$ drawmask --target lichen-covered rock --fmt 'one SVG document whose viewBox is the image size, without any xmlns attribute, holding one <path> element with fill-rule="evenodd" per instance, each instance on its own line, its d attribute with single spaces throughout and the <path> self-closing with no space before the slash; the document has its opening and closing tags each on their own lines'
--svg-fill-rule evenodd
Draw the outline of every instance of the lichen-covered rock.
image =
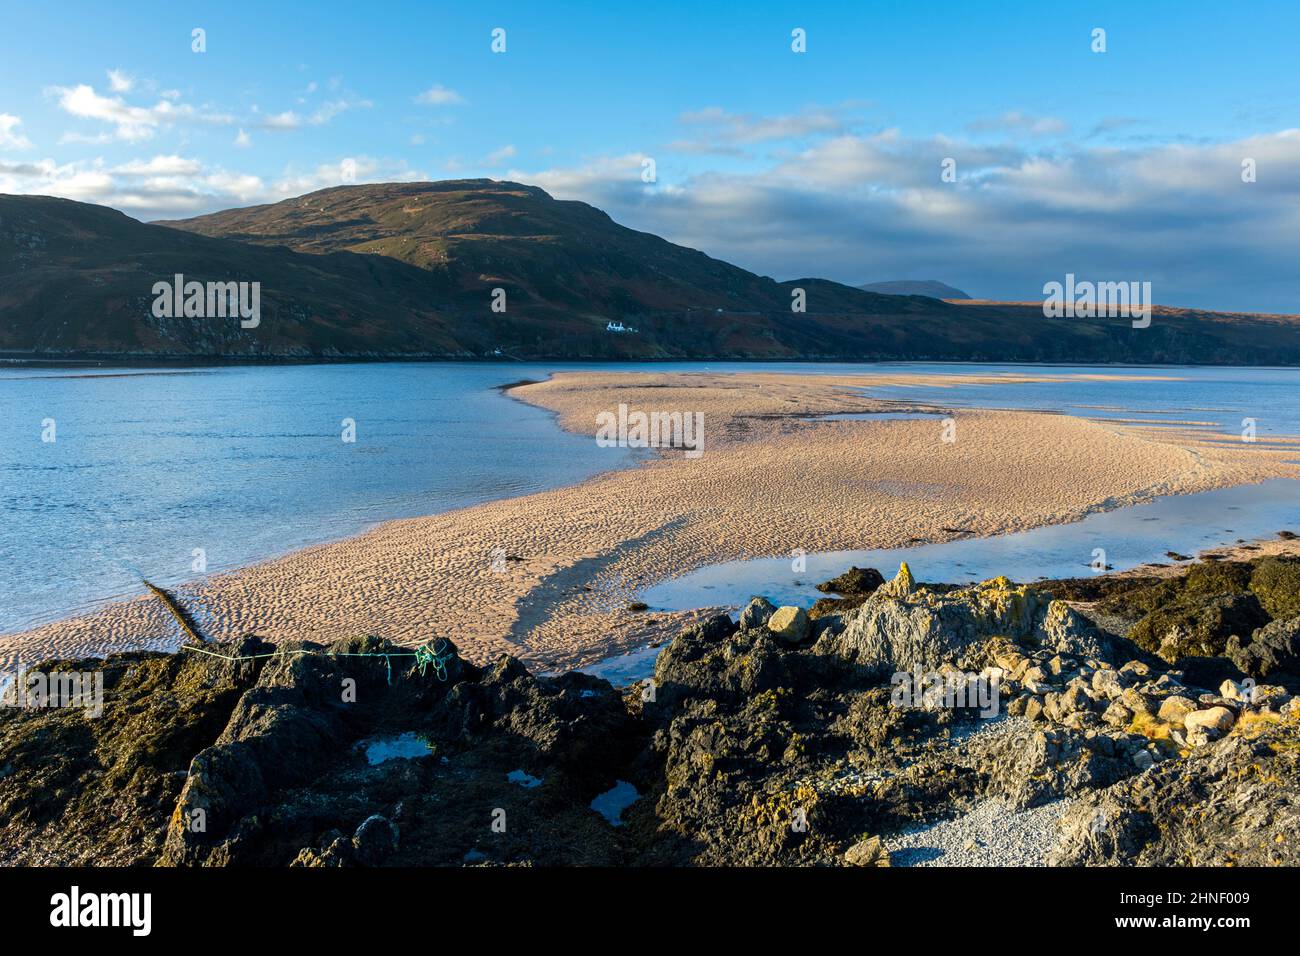
<svg viewBox="0 0 1300 956">
<path fill-rule="evenodd" d="M 831 640 L 819 642 L 824 652 L 840 655 L 876 674 L 935 669 L 943 662 L 978 671 L 986 658 L 984 643 L 997 636 L 1032 647 L 1083 657 L 1109 657 L 1110 645 L 1094 628 L 1062 602 L 1054 601 L 1046 594 L 999 577 L 970 587 L 939 592 L 914 585 L 904 565 L 895 581 L 877 590 L 861 607 L 847 615 L 845 629 Z M 1045 669 L 1034 676 L 1032 667 L 1023 675 L 1026 680 L 1041 680 L 1047 676 Z"/>
<path fill-rule="evenodd" d="M 1186 717 L 1197 709 L 1196 702 L 1186 697 L 1179 695 L 1173 695 L 1162 701 L 1157 712 L 1158 719 L 1166 722 L 1182 726 Z"/>
<path fill-rule="evenodd" d="M 869 865 L 885 862 L 877 843 L 921 822 L 962 815 L 992 796 L 1023 808 L 1067 796 L 1112 816 L 1072 824 L 1061 862 L 1275 862 L 1291 859 L 1293 842 L 1272 853 L 1273 840 L 1294 841 L 1298 704 L 1285 680 L 1253 687 L 1225 658 L 1183 657 L 1175 669 L 1108 634 L 1046 591 L 996 579 L 971 587 L 919 586 L 901 571 L 893 593 L 875 590 L 856 611 L 815 621 L 807 641 L 788 643 L 779 637 L 791 612 L 739 629 L 725 613 L 688 625 L 659 653 L 653 679 L 619 690 L 585 673 L 538 677 L 512 656 L 475 667 L 446 644 L 441 668 L 421 674 L 403 649 L 377 638 L 275 647 L 255 638 L 210 649 L 239 662 L 198 653 L 121 655 L 103 663 L 107 695 L 102 719 L 67 710 L 26 712 L 0 707 L 0 863 L 310 866 L 562 864 Z M 1002 706 L 990 724 L 982 703 L 897 697 L 892 679 L 900 669 L 997 684 Z M 637 792 L 616 828 L 590 805 L 617 782 Z M 1202 573 L 1189 590 L 1203 592 L 1242 586 L 1241 569 Z M 1188 598 L 1177 580 L 1149 586 L 1163 594 L 1143 614 Z M 1226 833 L 1231 856 L 1189 849 Z"/>
<path fill-rule="evenodd" d="M 900 599 L 906 598 L 916 590 L 916 583 L 907 562 L 902 562 L 895 577 L 888 582 L 878 586 L 874 593 L 881 597 L 890 597 Z"/>
<path fill-rule="evenodd" d="M 1047 606 L 1046 611 L 1036 626 L 1036 639 L 1041 646 L 1058 652 L 1086 658 L 1110 659 L 1115 652 L 1111 642 L 1098 632 L 1096 628 L 1065 602 L 1053 600 Z"/>
<path fill-rule="evenodd" d="M 884 847 L 879 837 L 871 837 L 854 844 L 845 854 L 845 862 L 852 866 L 871 867 L 890 867 L 890 854 Z"/>
<path fill-rule="evenodd" d="M 1295 866 L 1300 864 L 1300 732 L 1298 719 L 1272 715 L 1246 720 L 1229 735 L 1192 752 L 1186 759 L 1163 761 L 1145 774 L 1083 797 L 1073 805 L 1062 822 L 1063 836 L 1048 858 L 1053 865 L 1176 866 Z"/>
</svg>

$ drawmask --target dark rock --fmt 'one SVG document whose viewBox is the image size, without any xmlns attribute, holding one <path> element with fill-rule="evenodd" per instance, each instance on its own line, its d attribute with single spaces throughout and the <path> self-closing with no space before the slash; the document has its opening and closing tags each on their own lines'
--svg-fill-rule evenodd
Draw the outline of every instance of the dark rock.
<svg viewBox="0 0 1300 956">
<path fill-rule="evenodd" d="M 1263 678 L 1278 672 L 1300 675 L 1300 616 L 1284 620 L 1275 620 L 1255 631 L 1252 637 L 1245 642 L 1235 635 L 1230 638 L 1224 654 L 1243 673 L 1256 678 Z"/>
<path fill-rule="evenodd" d="M 818 590 L 843 596 L 868 596 L 884 584 L 885 580 L 879 571 L 873 568 L 852 568 L 835 578 L 817 585 Z"/>
<path fill-rule="evenodd" d="M 363 821 L 357 829 L 352 839 L 355 858 L 360 865 L 373 867 L 381 865 L 387 861 L 397 849 L 399 836 L 397 827 L 385 817 L 378 814 L 373 814 Z"/>
<path fill-rule="evenodd" d="M 738 627 L 745 630 L 752 630 L 764 627 L 771 616 L 778 608 L 766 598 L 759 596 L 754 596 L 739 615 Z"/>
</svg>

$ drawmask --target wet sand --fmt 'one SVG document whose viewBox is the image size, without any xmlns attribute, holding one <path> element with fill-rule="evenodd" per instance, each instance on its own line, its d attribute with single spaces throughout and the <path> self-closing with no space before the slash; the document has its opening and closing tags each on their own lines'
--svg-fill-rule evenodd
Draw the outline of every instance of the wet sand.
<svg viewBox="0 0 1300 956">
<path fill-rule="evenodd" d="M 880 384 L 956 384 L 990 379 L 978 376 L 738 374 L 564 373 L 546 382 L 515 386 L 509 395 L 554 411 L 565 429 L 595 436 L 597 413 L 628 409 L 703 413 L 703 454 L 646 451 L 644 462 L 570 487 L 426 517 L 388 522 L 360 536 L 310 548 L 175 589 L 210 640 L 256 633 L 271 639 L 329 640 L 371 632 L 410 645 L 448 636 L 472 659 L 486 661 L 505 651 L 541 668 L 569 667 L 629 650 L 672 633 L 684 615 L 648 615 L 628 608 L 640 588 L 714 562 L 815 551 L 889 547 L 1019 530 L 1169 495 L 1300 474 L 1296 440 L 1251 444 L 1201 428 L 1146 427 L 1042 413 L 957 409 L 950 416 L 901 420 L 806 421 L 820 415 L 925 409 L 867 399 L 855 389 Z M 174 648 L 179 634 L 159 599 L 142 597 L 109 605 L 92 613 L 0 638 L 0 669 L 45 658 L 91 656 L 128 648 Z"/>
</svg>

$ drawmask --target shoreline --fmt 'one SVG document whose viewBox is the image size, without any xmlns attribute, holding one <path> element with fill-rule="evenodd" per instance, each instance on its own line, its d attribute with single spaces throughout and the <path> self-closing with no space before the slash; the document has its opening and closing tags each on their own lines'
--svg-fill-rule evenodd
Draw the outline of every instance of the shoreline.
<svg viewBox="0 0 1300 956">
<path fill-rule="evenodd" d="M 1221 447 L 1205 442 L 1223 436 L 1093 422 L 1061 413 L 957 408 L 958 442 L 941 444 L 936 420 L 806 421 L 809 416 L 921 408 L 852 392 L 896 379 L 923 384 L 925 375 L 756 373 L 559 372 L 544 382 L 515 386 L 503 394 L 553 412 L 566 431 L 591 434 L 594 412 L 626 402 L 633 407 L 703 409 L 710 424 L 705 454 L 693 462 L 671 452 L 570 486 L 428 516 L 387 521 L 357 536 L 323 543 L 172 589 L 214 640 L 256 632 L 272 640 L 332 638 L 369 632 L 410 644 L 444 633 L 478 661 L 509 652 L 534 667 L 574 667 L 634 650 L 676 628 L 691 612 L 645 615 L 627 609 L 641 588 L 703 566 L 748 557 L 901 546 L 917 536 L 934 543 L 1073 521 L 1094 510 L 1121 507 L 1164 496 L 1300 475 L 1300 468 L 1283 462 L 1300 443 L 1282 449 Z M 0 666 L 47 656 L 89 656 L 125 646 L 166 650 L 176 644 L 169 616 L 154 598 L 133 598 L 0 639 Z M 492 570 L 493 548 L 521 559 Z M 952 387 L 990 376 L 942 377 Z"/>
</svg>

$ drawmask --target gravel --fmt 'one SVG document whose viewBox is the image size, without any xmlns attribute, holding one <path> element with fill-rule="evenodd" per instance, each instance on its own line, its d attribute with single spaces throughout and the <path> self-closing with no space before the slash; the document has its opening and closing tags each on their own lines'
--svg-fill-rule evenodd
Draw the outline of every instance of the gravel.
<svg viewBox="0 0 1300 956">
<path fill-rule="evenodd" d="M 1025 810 L 1015 810 L 1003 800 L 995 798 L 983 801 L 967 813 L 952 819 L 913 828 L 885 840 L 885 847 L 890 851 L 892 864 L 898 866 L 1043 866 L 1047 853 L 1055 843 L 1058 823 L 1070 804 L 1070 800 L 1060 800 Z"/>
<path fill-rule="evenodd" d="M 1064 799 L 1029 809 L 1017 810 L 1001 798 L 991 798 L 978 803 L 969 811 L 954 818 L 914 826 L 883 841 L 894 866 L 1042 866 L 1058 835 L 1058 823 L 1072 801 Z M 986 742 L 992 737 L 1020 735 L 1033 732 L 1033 724 L 1022 717 L 1003 716 L 954 729 L 952 744 L 958 749 L 968 748 L 977 741 Z"/>
</svg>

